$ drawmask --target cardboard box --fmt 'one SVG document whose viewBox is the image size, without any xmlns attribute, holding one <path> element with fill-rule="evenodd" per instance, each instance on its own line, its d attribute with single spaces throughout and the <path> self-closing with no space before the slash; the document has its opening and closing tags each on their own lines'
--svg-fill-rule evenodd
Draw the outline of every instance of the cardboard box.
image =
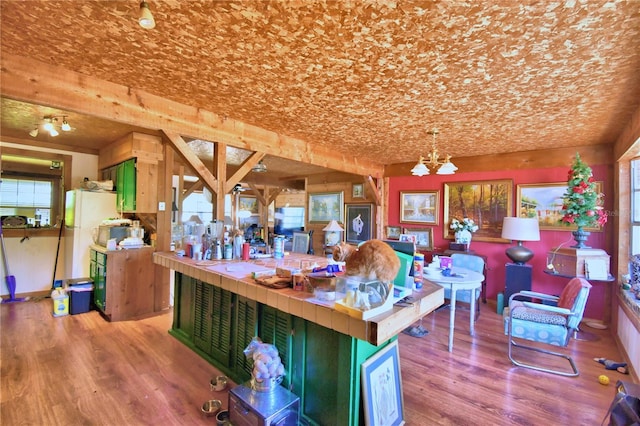
<svg viewBox="0 0 640 426">
<path fill-rule="evenodd" d="M 548 254 L 548 258 L 554 269 L 558 274 L 568 276 L 574 276 L 589 279 L 585 264 L 593 261 L 605 264 L 607 277 L 610 273 L 610 256 L 604 250 L 598 249 L 557 248 L 551 250 Z"/>
</svg>

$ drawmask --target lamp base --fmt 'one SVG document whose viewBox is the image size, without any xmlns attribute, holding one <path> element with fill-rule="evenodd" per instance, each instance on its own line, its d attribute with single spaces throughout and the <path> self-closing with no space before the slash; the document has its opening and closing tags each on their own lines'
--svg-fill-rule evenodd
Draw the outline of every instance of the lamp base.
<svg viewBox="0 0 640 426">
<path fill-rule="evenodd" d="M 512 260 L 515 263 L 520 265 L 524 264 L 528 261 L 534 256 L 534 252 L 523 245 L 519 241 L 518 245 L 510 247 L 505 252 L 508 258 Z"/>
</svg>

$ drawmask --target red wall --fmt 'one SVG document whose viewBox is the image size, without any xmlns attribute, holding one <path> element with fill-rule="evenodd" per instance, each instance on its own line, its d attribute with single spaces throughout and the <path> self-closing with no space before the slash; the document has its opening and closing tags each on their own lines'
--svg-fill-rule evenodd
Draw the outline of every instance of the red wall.
<svg viewBox="0 0 640 426">
<path fill-rule="evenodd" d="M 513 205 L 515 210 L 518 184 L 533 184 L 566 182 L 570 164 L 566 167 L 558 168 L 462 173 L 448 176 L 430 175 L 421 177 L 411 176 L 389 178 L 389 204 L 388 225 L 412 227 L 416 224 L 400 224 L 400 192 L 416 190 L 440 190 L 439 225 L 433 227 L 434 243 L 435 248 L 447 249 L 450 240 L 444 238 L 444 213 L 444 183 L 471 181 L 500 180 L 509 179 L 513 180 Z M 569 279 L 552 276 L 544 273 L 547 262 L 547 252 L 564 243 L 563 248 L 575 244 L 568 227 L 566 231 L 540 230 L 541 240 L 534 242 L 524 242 L 526 246 L 534 251 L 534 258 L 527 263 L 533 267 L 533 290 L 551 294 L 559 294 Z M 515 243 L 484 242 L 472 240 L 471 249 L 487 257 L 487 298 L 495 299 L 498 293 L 503 292 L 505 287 L 505 264 L 511 261 L 506 257 L 505 250 Z M 593 319 L 603 319 L 605 292 L 605 286 L 611 286 L 615 283 L 594 281 L 584 316 Z M 609 194 L 613 194 L 612 166 L 600 165 L 591 165 L 595 180 L 604 182 L 603 189 L 605 196 L 605 209 L 611 213 L 613 201 Z M 587 242 L 589 247 L 604 249 L 610 256 L 613 251 L 612 224 L 606 224 L 603 232 L 592 232 Z"/>
</svg>

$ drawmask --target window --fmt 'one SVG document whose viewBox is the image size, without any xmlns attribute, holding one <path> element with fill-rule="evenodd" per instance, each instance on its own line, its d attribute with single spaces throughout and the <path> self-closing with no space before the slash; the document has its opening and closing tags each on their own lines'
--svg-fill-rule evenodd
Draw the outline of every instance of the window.
<svg viewBox="0 0 640 426">
<path fill-rule="evenodd" d="M 27 217 L 28 223 L 37 227 L 41 225 L 46 226 L 51 225 L 51 213 L 54 203 L 53 197 L 54 193 L 53 189 L 54 185 L 58 179 L 34 178 L 23 177 L 18 179 L 14 178 L 3 178 L 1 190 L 0 212 L 2 216 L 20 216 Z"/>
<path fill-rule="evenodd" d="M 10 147 L 3 147 L 1 157 L 2 167 L 0 189 L 0 215 L 3 221 L 3 232 L 8 237 L 13 236 L 24 235 L 21 228 L 31 228 L 42 227 L 38 231 L 45 235 L 50 235 L 45 231 L 50 230 L 53 236 L 59 232 L 53 229 L 59 225 L 64 213 L 64 183 L 71 180 L 71 156 L 38 150 L 21 149 Z"/>
<path fill-rule="evenodd" d="M 631 254 L 640 254 L 640 159 L 635 159 L 631 161 L 631 213 L 631 235 L 630 248 Z"/>
</svg>

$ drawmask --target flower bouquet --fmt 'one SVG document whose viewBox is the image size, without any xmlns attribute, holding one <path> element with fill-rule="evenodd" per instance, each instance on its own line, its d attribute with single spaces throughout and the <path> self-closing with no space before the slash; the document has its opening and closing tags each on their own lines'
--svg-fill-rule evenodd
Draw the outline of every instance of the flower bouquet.
<svg viewBox="0 0 640 426">
<path fill-rule="evenodd" d="M 471 233 L 476 232 L 479 228 L 472 219 L 465 217 L 461 221 L 455 218 L 453 218 L 449 227 L 455 232 L 456 243 L 467 244 L 471 243 Z"/>
</svg>

